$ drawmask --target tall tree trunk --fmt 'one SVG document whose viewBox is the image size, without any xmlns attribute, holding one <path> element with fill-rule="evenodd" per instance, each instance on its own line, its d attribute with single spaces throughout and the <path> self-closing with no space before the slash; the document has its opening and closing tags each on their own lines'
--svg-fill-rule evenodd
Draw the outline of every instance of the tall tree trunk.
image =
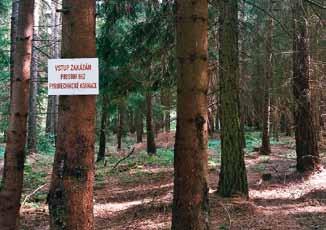
<svg viewBox="0 0 326 230">
<path fill-rule="evenodd" d="M 240 125 L 241 135 L 242 147 L 244 148 L 246 147 L 245 128 L 245 104 L 241 98 L 244 98 L 244 93 L 245 89 L 244 86 L 246 85 L 241 83 L 245 83 L 245 65 L 246 67 L 245 59 L 246 55 L 245 46 L 245 28 L 244 24 L 245 18 L 245 0 L 241 0 L 239 1 L 240 5 L 240 10 L 239 31 L 240 29 L 239 38 L 239 62 L 240 80 L 242 87 L 240 87 L 240 117 Z"/>
<path fill-rule="evenodd" d="M 294 111 L 295 127 L 296 150 L 297 156 L 297 170 L 301 172 L 311 171 L 317 168 L 320 161 L 318 147 L 317 137 L 314 125 L 314 118 L 313 105 L 311 96 L 309 65 L 310 67 L 309 58 L 309 48 L 307 19 L 305 17 L 306 10 L 304 5 L 303 0 L 292 0 L 293 7 L 294 23 L 293 54 L 293 89 L 295 101 L 295 113 Z"/>
<path fill-rule="evenodd" d="M 147 93 L 146 91 L 146 124 L 147 142 L 147 152 L 149 155 L 153 155 L 156 154 L 156 148 L 154 132 L 153 123 L 152 101 L 152 94 L 149 90 Z"/>
<path fill-rule="evenodd" d="M 0 195 L 0 225 L 2 230 L 9 230 L 16 229 L 16 224 L 19 216 L 20 202 L 23 184 L 23 178 L 25 151 L 24 149 L 26 141 L 26 128 L 28 109 L 29 86 L 32 48 L 33 28 L 33 18 L 34 0 L 20 0 L 19 6 L 18 17 L 17 32 L 16 49 L 14 53 L 14 65 L 13 76 L 11 86 L 11 95 L 12 101 L 10 111 L 9 127 L 7 133 L 7 143 L 5 151 L 5 160 L 3 173 L 3 177 Z"/>
<path fill-rule="evenodd" d="M 12 8 L 11 23 L 10 44 L 10 88 L 12 88 L 12 84 L 14 76 L 14 58 L 16 47 L 17 33 L 19 6 L 19 0 L 14 0 L 12 3 Z M 10 92 L 10 101 L 12 101 L 12 89 Z"/>
<path fill-rule="evenodd" d="M 46 123 L 46 128 L 45 130 L 47 134 L 52 134 L 52 135 L 56 134 L 57 124 L 58 102 L 59 104 L 58 96 L 48 96 L 47 112 Z"/>
<path fill-rule="evenodd" d="M 164 124 L 164 131 L 166 132 L 170 132 L 170 124 L 171 116 L 170 118 L 171 102 L 171 97 L 170 93 L 171 93 L 169 89 L 162 89 L 161 94 L 161 104 L 163 105 L 164 109 L 164 116 L 163 120 Z"/>
<path fill-rule="evenodd" d="M 50 230 L 67 229 L 90 230 L 94 229 L 93 206 L 94 161 L 95 129 L 95 117 L 96 111 L 95 100 L 95 96 L 90 95 L 88 96 L 60 96 L 59 114 L 56 151 L 48 199 L 50 216 Z M 62 45 L 62 54 L 63 58 L 86 58 L 96 57 L 95 34 L 95 1 L 91 0 L 63 0 L 62 9 L 66 10 L 63 14 Z"/>
<path fill-rule="evenodd" d="M 265 63 L 265 72 L 264 87 L 263 116 L 262 125 L 263 123 L 262 141 L 262 145 L 260 149 L 260 154 L 264 155 L 268 155 L 271 153 L 270 140 L 270 132 L 271 110 L 271 83 L 273 74 L 272 63 L 272 59 L 273 55 L 272 50 L 273 23 L 273 19 L 272 17 L 268 17 L 266 24 L 267 31 L 265 45 L 266 49 L 265 54 L 266 58 Z M 272 6 L 273 2 L 269 1 L 269 10 L 271 13 L 273 8 Z"/>
<path fill-rule="evenodd" d="M 124 102 L 121 102 L 118 107 L 118 117 L 117 138 L 117 150 L 120 151 L 122 147 L 122 139 L 124 128 L 124 117 L 125 113 Z"/>
<path fill-rule="evenodd" d="M 275 101 L 273 113 L 273 136 L 276 141 L 279 141 L 279 137 L 280 123 L 280 116 L 279 103 L 279 99 L 278 97 Z"/>
<path fill-rule="evenodd" d="M 241 195 L 248 196 L 248 187 L 243 148 L 241 138 L 240 118 L 239 95 L 239 71 L 238 38 L 238 5 L 237 1 L 229 0 L 221 0 L 220 5 L 220 83 L 221 119 L 221 148 L 222 152 L 221 159 L 221 169 L 219 177 L 219 185 L 218 191 L 220 195 L 227 197 L 234 195 Z"/>
<path fill-rule="evenodd" d="M 10 57 L 9 61 L 10 67 L 10 89 L 12 88 L 12 84 L 14 76 L 14 55 L 16 48 L 17 32 L 18 16 L 19 4 L 19 0 L 15 0 L 13 1 L 12 2 L 12 9 L 10 35 Z M 5 136 L 8 134 L 4 131 L 3 137 L 3 141 L 6 142 L 7 137 Z M 12 90 L 10 90 L 10 104 L 12 101 Z M 8 114 L 10 114 L 10 105 L 8 109 Z"/>
<path fill-rule="evenodd" d="M 108 99 L 106 95 L 103 95 L 102 108 L 101 115 L 102 115 L 101 119 L 99 145 L 99 149 L 97 157 L 97 162 L 102 161 L 105 159 L 106 147 L 106 129 L 108 125 L 108 110 L 107 106 L 108 102 Z"/>
<path fill-rule="evenodd" d="M 59 58 L 60 54 L 60 49 L 58 41 L 59 41 L 59 29 L 60 20 L 61 22 L 60 16 L 56 11 L 57 8 L 59 4 L 59 0 L 51 0 L 51 4 L 52 12 L 51 17 L 52 29 L 51 27 L 52 33 L 52 37 L 51 39 L 53 43 L 52 48 L 52 57 L 55 58 Z M 47 112 L 46 121 L 46 133 L 49 134 L 56 134 L 57 123 L 58 117 L 58 111 L 59 97 L 57 96 L 48 96 Z"/>
<path fill-rule="evenodd" d="M 209 201 L 208 196 L 207 173 L 208 156 L 207 152 L 208 134 L 208 129 L 207 125 L 208 121 L 207 109 L 208 105 L 207 99 L 209 79 L 208 78 L 208 55 L 207 51 L 208 35 L 208 2 L 205 0 L 176 0 L 176 34 L 177 70 L 178 74 L 177 83 L 177 125 L 175 149 L 174 164 L 175 175 L 174 178 L 174 186 L 172 220 L 172 230 L 205 230 L 209 229 Z"/>
<path fill-rule="evenodd" d="M 137 108 L 136 111 L 136 134 L 137 138 L 136 139 L 137 143 L 141 143 L 142 142 L 143 132 L 143 111 L 142 113 L 141 109 Z"/>
<path fill-rule="evenodd" d="M 134 134 L 136 132 L 135 121 L 135 111 L 131 109 L 130 110 L 128 114 L 128 118 L 129 124 L 128 123 L 129 128 L 129 132 L 132 134 Z"/>
<path fill-rule="evenodd" d="M 28 126 L 27 131 L 28 136 L 27 137 L 27 154 L 37 153 L 37 107 L 38 85 L 39 87 L 38 78 L 38 59 L 36 47 L 37 43 L 35 40 L 36 40 L 38 33 L 38 18 L 34 18 L 34 23 L 35 27 L 34 25 L 33 34 L 34 40 L 32 44 L 33 45 L 32 50 L 31 73 L 29 100 Z M 39 10 L 38 6 L 39 2 L 35 0 L 34 15 L 34 17 L 37 15 L 37 11 Z"/>
</svg>

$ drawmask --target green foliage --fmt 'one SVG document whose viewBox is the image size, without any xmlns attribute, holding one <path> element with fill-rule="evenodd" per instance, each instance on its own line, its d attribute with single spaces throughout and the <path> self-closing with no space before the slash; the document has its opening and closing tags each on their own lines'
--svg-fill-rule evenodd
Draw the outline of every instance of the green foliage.
<svg viewBox="0 0 326 230">
<path fill-rule="evenodd" d="M 46 180 L 47 173 L 43 171 L 39 171 L 39 170 L 33 168 L 33 166 L 27 163 L 25 164 L 24 175 L 24 179 L 25 177 L 24 183 L 24 187 L 31 188 L 35 187 L 36 188 L 39 186 L 43 185 L 45 182 L 45 178 Z"/>
<path fill-rule="evenodd" d="M 164 87 L 173 87 L 175 84 L 175 71 L 174 48 L 175 44 L 174 33 L 174 20 L 172 16 L 172 3 L 168 1 L 158 5 L 154 2 L 128 1 L 120 1 L 114 0 L 105 3 L 100 6 L 101 21 L 97 40 L 98 48 L 98 53 L 100 60 L 100 76 L 101 94 L 107 94 L 109 99 L 109 109 L 115 111 L 109 113 L 110 119 L 109 125 L 110 130 L 114 130 L 116 122 L 117 108 L 123 100 L 128 105 L 127 112 L 144 112 L 144 91 L 148 90 L 157 92 Z M 162 109 L 159 103 L 154 103 L 153 109 L 155 118 L 162 116 Z"/>
<path fill-rule="evenodd" d="M 170 166 L 173 164 L 174 154 L 173 150 L 169 149 L 157 149 L 157 153 L 158 154 L 149 156 L 146 152 L 141 152 L 137 161 L 137 164 L 140 165 L 145 165 L 143 166 L 149 165 L 154 166 L 152 165 L 165 166 Z"/>
<path fill-rule="evenodd" d="M 252 152 L 253 152 L 254 148 L 259 147 L 260 147 L 261 143 L 261 132 L 246 132 L 245 135 L 246 143 L 246 147 L 245 151 L 249 153 Z"/>
<path fill-rule="evenodd" d="M 53 156 L 55 152 L 55 136 L 46 134 L 46 133 L 41 132 L 43 133 L 39 133 L 38 138 L 37 148 L 39 152 L 39 153 L 47 155 Z"/>
</svg>

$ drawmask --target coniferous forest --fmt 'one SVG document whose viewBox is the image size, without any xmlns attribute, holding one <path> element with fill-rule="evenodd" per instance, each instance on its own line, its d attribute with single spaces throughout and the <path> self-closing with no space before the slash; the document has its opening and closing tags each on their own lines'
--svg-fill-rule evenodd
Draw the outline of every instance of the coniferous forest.
<svg viewBox="0 0 326 230">
<path fill-rule="evenodd" d="M 262 229 L 283 230 L 326 229 L 326 0 L 50 0 L 0 0 L 0 230 L 157 230 L 162 229 L 183 230 Z"/>
</svg>

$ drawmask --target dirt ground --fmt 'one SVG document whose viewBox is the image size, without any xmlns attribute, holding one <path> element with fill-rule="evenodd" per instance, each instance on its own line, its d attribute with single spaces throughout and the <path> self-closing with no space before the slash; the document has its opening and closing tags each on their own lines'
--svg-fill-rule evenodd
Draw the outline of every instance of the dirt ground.
<svg viewBox="0 0 326 230">
<path fill-rule="evenodd" d="M 322 170 L 308 178 L 295 172 L 295 162 L 293 145 L 289 144 L 272 145 L 272 154 L 268 157 L 259 156 L 256 152 L 246 156 L 246 160 L 250 192 L 250 200 L 245 200 L 238 198 L 227 199 L 221 198 L 216 194 L 218 175 L 218 169 L 211 167 L 209 174 L 210 198 L 210 217 L 211 229 L 215 230 L 222 229 L 260 229 L 283 230 L 296 229 L 300 230 L 311 229 L 326 229 L 326 170 Z M 173 182 L 173 166 L 145 166 L 141 168 L 124 169 L 122 178 L 119 172 L 110 177 L 106 177 L 101 183 L 95 185 L 95 203 L 94 210 L 96 229 L 125 230 L 143 230 L 170 229 Z M 21 229 L 48 230 L 48 214 L 47 205 L 43 202 L 36 207 L 23 206 L 21 213 Z M 271 174 L 267 181 L 262 180 L 262 174 Z M 145 146 L 137 146 L 138 151 Z M 164 147 L 170 147 L 174 145 L 168 144 Z M 47 185 L 42 190 L 47 191 Z"/>
</svg>

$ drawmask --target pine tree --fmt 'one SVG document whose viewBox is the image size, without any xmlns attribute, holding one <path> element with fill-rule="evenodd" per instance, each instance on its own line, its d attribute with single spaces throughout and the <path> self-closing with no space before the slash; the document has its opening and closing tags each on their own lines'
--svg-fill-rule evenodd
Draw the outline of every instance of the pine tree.
<svg viewBox="0 0 326 230">
<path fill-rule="evenodd" d="M 218 191 L 220 195 L 228 197 L 237 194 L 247 196 L 248 194 L 248 188 L 242 140 L 242 134 L 240 124 L 239 88 L 239 74 L 238 27 L 238 2 L 231 0 L 222 0 L 220 3 L 220 18 L 219 16 L 220 28 L 219 34 L 220 40 L 220 90 L 221 112 L 221 168 L 219 180 L 219 186 Z"/>
<path fill-rule="evenodd" d="M 174 166 L 175 171 L 172 222 L 172 229 L 177 230 L 205 230 L 209 229 L 208 217 L 209 209 L 208 189 L 207 180 L 207 163 L 208 157 L 207 153 L 208 131 L 207 97 L 209 80 L 208 77 L 208 49 L 207 45 L 208 41 L 208 2 L 205 0 L 196 0 L 192 1 L 184 0 L 176 0 L 176 34 L 177 70 L 178 74 L 177 83 L 177 125 L 175 149 Z"/>
<path fill-rule="evenodd" d="M 306 15 L 306 9 L 303 0 L 293 0 L 292 2 L 294 22 L 293 45 L 293 90 L 295 101 L 295 113 L 294 111 L 295 127 L 296 150 L 297 156 L 297 170 L 301 172 L 311 171 L 317 168 L 320 161 L 319 156 L 317 136 L 314 124 L 314 115 L 310 84 L 310 77 L 309 66 L 310 68 L 309 57 L 308 30 Z"/>
<path fill-rule="evenodd" d="M 20 0 L 18 13 L 17 36 L 13 58 L 13 73 L 11 81 L 11 102 L 9 124 L 7 132 L 7 142 L 5 152 L 5 160 L 2 185 L 0 195 L 0 225 L 2 230 L 9 230 L 16 229 L 16 225 L 19 214 L 21 194 L 22 193 L 25 152 L 26 134 L 26 130 L 28 110 L 29 85 L 31 61 L 33 30 L 33 18 L 34 0 Z"/>
<path fill-rule="evenodd" d="M 60 96 L 59 112 L 56 151 L 48 199 L 50 216 L 50 227 L 52 230 L 63 229 L 94 230 L 93 211 L 93 194 L 94 170 L 95 119 L 96 110 L 95 103 L 95 96 Z M 62 36 L 62 58 L 86 58 L 96 57 L 95 34 L 95 1 L 91 0 L 63 0 L 62 7 L 63 19 Z"/>
</svg>

